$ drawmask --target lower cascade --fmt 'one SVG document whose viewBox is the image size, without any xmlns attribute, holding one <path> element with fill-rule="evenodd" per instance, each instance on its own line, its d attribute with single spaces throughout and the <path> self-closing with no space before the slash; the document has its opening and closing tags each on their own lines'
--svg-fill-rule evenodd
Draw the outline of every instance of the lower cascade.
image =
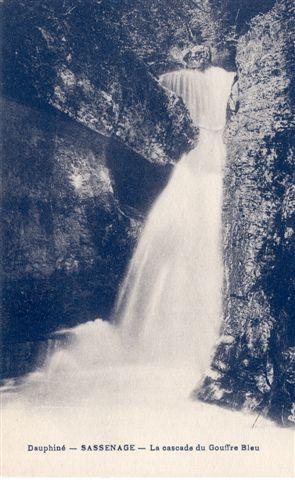
<svg viewBox="0 0 295 480">
<path fill-rule="evenodd" d="M 107 405 L 146 401 L 146 396 L 160 404 L 159 395 L 167 398 L 167 390 L 171 387 L 173 394 L 170 400 L 175 400 L 175 390 L 187 397 L 197 381 L 209 366 L 213 347 L 218 335 L 222 318 L 222 281 L 223 275 L 221 234 L 222 172 L 226 153 L 222 138 L 226 117 L 226 106 L 235 73 L 212 67 L 206 71 L 186 70 L 161 75 L 160 81 L 165 88 L 171 90 L 183 99 L 195 124 L 201 128 L 196 148 L 184 155 L 175 167 L 167 186 L 155 202 L 149 214 L 119 294 L 111 323 L 99 320 L 81 325 L 69 331 L 69 341 L 62 349 L 59 345 L 49 356 L 44 366 L 26 378 L 25 385 L 32 398 L 46 399 L 51 403 L 53 399 L 69 404 L 69 399 L 78 395 L 84 399 L 92 395 L 95 400 Z"/>
</svg>

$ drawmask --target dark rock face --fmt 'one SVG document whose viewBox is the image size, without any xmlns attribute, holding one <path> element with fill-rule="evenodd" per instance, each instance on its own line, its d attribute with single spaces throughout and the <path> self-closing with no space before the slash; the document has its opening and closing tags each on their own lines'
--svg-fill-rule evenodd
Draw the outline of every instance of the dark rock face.
<svg viewBox="0 0 295 480">
<path fill-rule="evenodd" d="M 225 260 L 226 268 L 224 337 L 220 341 L 213 363 L 214 376 L 207 378 L 199 395 L 203 399 L 236 408 L 246 407 L 269 415 L 285 425 L 294 421 L 294 363 L 295 359 L 294 340 L 294 284 L 292 278 L 294 267 L 294 240 L 292 247 L 294 206 L 292 144 L 292 108 L 294 96 L 294 80 L 291 73 L 292 53 L 290 33 L 292 29 L 292 13 L 291 2 L 278 2 L 270 13 L 257 17 L 252 23 L 249 32 L 239 40 L 237 49 L 238 83 L 234 86 L 231 102 L 233 113 L 226 132 L 228 155 L 225 184 L 224 221 Z"/>
<path fill-rule="evenodd" d="M 57 112 L 49 114 L 36 109 L 5 100 L 3 107 L 4 160 L 3 167 L 4 186 L 2 207 L 4 221 L 3 238 L 4 249 L 3 264 L 4 275 L 3 280 L 4 315 L 3 336 L 3 376 L 25 372 L 37 350 L 35 342 L 46 338 L 47 334 L 58 327 L 73 325 L 99 316 L 108 317 L 138 234 L 144 213 L 152 201 L 164 187 L 170 172 L 170 166 L 154 165 L 117 141 L 98 134 L 72 121 Z M 28 362 L 16 360 L 27 347 Z"/>
</svg>

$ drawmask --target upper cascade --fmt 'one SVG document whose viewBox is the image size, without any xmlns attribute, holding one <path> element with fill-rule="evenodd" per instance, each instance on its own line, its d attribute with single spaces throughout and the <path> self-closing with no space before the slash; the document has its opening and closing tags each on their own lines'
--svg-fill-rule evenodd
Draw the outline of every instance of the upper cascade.
<svg viewBox="0 0 295 480">
<path fill-rule="evenodd" d="M 160 80 L 163 86 L 171 90 L 181 97 L 188 109 L 194 124 L 198 127 L 211 130 L 222 130 L 226 122 L 226 108 L 232 85 L 235 74 L 235 72 L 230 72 L 218 67 L 211 67 L 204 71 L 192 70 L 188 69 L 171 72 L 161 75 Z"/>
</svg>

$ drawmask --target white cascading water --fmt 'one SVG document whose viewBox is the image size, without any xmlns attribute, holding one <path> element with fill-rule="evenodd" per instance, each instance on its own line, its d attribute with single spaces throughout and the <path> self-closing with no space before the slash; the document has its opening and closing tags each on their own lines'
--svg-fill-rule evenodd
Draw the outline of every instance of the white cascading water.
<svg viewBox="0 0 295 480">
<path fill-rule="evenodd" d="M 201 128 L 197 147 L 182 158 L 175 168 L 168 184 L 151 209 L 119 295 L 112 323 L 96 320 L 70 330 L 70 339 L 67 345 L 50 354 L 44 367 L 27 377 L 25 385 L 34 398 L 45 398 L 51 403 L 57 399 L 67 404 L 77 393 L 85 399 L 89 393 L 90 384 L 93 397 L 107 403 L 126 401 L 127 398 L 145 398 L 148 389 L 152 399 L 156 398 L 158 390 L 166 397 L 169 383 L 186 397 L 210 363 L 210 358 L 218 333 L 222 316 L 222 258 L 221 237 L 222 172 L 225 156 L 222 134 L 226 118 L 226 107 L 234 74 L 213 66 L 204 72 L 193 70 L 184 70 L 163 75 L 160 80 L 163 85 L 181 97 L 187 106 L 195 124 Z"/>
<path fill-rule="evenodd" d="M 222 286 L 221 216 L 222 196 L 222 169 L 225 159 L 225 149 L 222 138 L 222 134 L 226 119 L 226 107 L 234 74 L 213 66 L 204 72 L 193 70 L 184 70 L 163 75 L 160 80 L 163 85 L 181 97 L 188 108 L 195 124 L 201 128 L 197 147 L 182 158 L 175 168 L 168 185 L 156 201 L 149 215 L 118 300 L 116 317 L 120 319 L 122 333 L 127 344 L 132 344 L 132 352 L 145 361 L 169 362 L 174 361 L 188 363 L 202 373 L 210 362 L 210 355 L 218 333 L 222 316 L 221 294 Z"/>
</svg>

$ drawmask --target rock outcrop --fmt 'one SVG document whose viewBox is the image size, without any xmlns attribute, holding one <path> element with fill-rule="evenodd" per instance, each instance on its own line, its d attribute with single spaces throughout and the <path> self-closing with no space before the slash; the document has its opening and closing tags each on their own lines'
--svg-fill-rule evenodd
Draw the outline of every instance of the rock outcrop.
<svg viewBox="0 0 295 480">
<path fill-rule="evenodd" d="M 141 2 L 113 2 L 92 0 L 86 3 L 81 0 L 45 3 L 40 0 L 26 2 L 10 0 L 4 4 L 4 49 L 3 74 L 5 95 L 41 108 L 52 106 L 93 130 L 108 136 L 115 136 L 137 152 L 152 161 L 161 163 L 177 159 L 188 148 L 194 135 L 193 128 L 182 101 L 164 91 L 148 67 L 147 56 L 149 51 L 160 50 L 160 44 L 154 43 L 161 26 L 156 23 L 149 33 L 142 30 L 151 10 Z M 162 34 L 164 43 L 173 27 L 167 25 Z M 154 18 L 162 12 L 155 5 Z M 169 21 L 161 14 L 159 22 Z"/>
</svg>

